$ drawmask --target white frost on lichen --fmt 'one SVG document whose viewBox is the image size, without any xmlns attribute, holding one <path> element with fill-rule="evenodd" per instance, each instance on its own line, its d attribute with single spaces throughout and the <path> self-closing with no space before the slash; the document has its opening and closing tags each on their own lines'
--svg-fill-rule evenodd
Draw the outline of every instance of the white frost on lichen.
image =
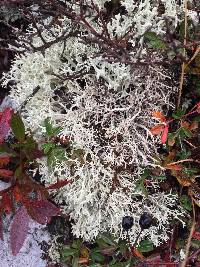
<svg viewBox="0 0 200 267">
<path fill-rule="evenodd" d="M 141 238 L 147 237 L 153 241 L 155 245 L 159 245 L 162 241 L 167 240 L 170 230 L 170 220 L 175 219 L 181 220 L 182 212 L 181 207 L 173 208 L 177 201 L 176 196 L 171 193 L 165 194 L 159 192 L 159 186 L 155 181 L 151 181 L 150 192 L 147 197 L 138 187 L 143 169 L 156 165 L 154 158 L 156 151 L 155 141 L 149 130 L 153 123 L 151 116 L 153 110 L 168 108 L 170 104 L 170 96 L 176 89 L 173 85 L 171 74 L 162 67 L 140 66 L 134 69 L 124 62 L 108 63 L 100 53 L 100 49 L 97 44 L 90 45 L 80 42 L 80 37 L 70 37 L 65 42 L 66 49 L 63 55 L 64 61 L 60 59 L 63 49 L 63 43 L 55 44 L 46 49 L 45 53 L 27 51 L 22 55 L 16 57 L 9 72 L 5 74 L 3 84 L 5 85 L 10 81 L 15 81 L 11 91 L 11 96 L 16 102 L 20 106 L 34 90 L 37 86 L 41 86 L 39 90 L 27 103 L 22 115 L 27 128 L 31 128 L 37 140 L 44 141 L 44 119 L 49 117 L 53 124 L 62 127 L 61 135 L 70 138 L 72 145 L 72 149 L 69 159 L 49 169 L 45 158 L 38 160 L 40 172 L 44 181 L 47 185 L 56 182 L 59 176 L 59 180 L 71 179 L 72 182 L 57 192 L 55 200 L 60 204 L 64 212 L 68 213 L 73 221 L 73 233 L 87 240 L 93 240 L 100 232 L 109 231 L 117 237 L 126 237 L 120 225 L 124 215 L 133 215 L 134 225 L 129 237 L 133 243 L 140 229 L 139 224 L 140 215 L 145 212 L 151 213 L 157 224 L 142 232 Z M 167 15 L 172 20 L 172 24 L 175 28 L 180 14 L 175 11 L 182 8 L 173 1 L 169 0 L 163 1 L 167 13 L 160 17 L 155 4 L 151 5 L 149 0 L 139 1 L 125 0 L 121 2 L 128 11 L 127 15 L 117 15 L 108 25 L 108 31 L 113 38 L 121 36 L 134 25 L 135 35 L 130 38 L 130 42 L 134 44 L 137 38 L 149 29 L 159 33 L 164 33 L 163 17 Z M 62 18 L 59 25 L 52 29 L 53 33 L 59 35 L 65 30 L 70 29 L 70 20 Z M 72 75 L 83 69 L 87 74 L 76 79 L 62 81 L 58 79 L 58 75 L 62 77 Z M 44 30 L 44 36 L 49 41 L 54 40 L 53 35 Z M 42 44 L 38 37 L 34 37 L 33 42 L 36 47 Z M 102 8 L 105 1 L 93 1 L 98 6 Z M 137 50 L 129 56 L 134 63 Z M 90 17 L 91 22 L 99 33 L 99 28 Z M 141 57 L 146 55 L 145 47 L 142 47 Z M 91 35 L 83 31 L 82 36 Z M 73 10 L 79 11 L 76 5 Z M 155 57 L 162 56 L 155 53 Z M 30 32 L 35 31 L 30 27 Z"/>
</svg>

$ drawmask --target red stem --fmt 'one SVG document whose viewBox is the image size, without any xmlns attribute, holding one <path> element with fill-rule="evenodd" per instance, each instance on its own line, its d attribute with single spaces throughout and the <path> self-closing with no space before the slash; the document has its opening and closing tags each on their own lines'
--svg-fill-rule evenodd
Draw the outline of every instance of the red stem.
<svg viewBox="0 0 200 267">
<path fill-rule="evenodd" d="M 195 111 L 190 111 L 190 112 L 182 116 L 180 119 L 182 119 L 197 112 L 197 110 L 193 110 Z M 167 121 L 166 124 L 168 124 L 178 119 L 171 119 Z"/>
</svg>

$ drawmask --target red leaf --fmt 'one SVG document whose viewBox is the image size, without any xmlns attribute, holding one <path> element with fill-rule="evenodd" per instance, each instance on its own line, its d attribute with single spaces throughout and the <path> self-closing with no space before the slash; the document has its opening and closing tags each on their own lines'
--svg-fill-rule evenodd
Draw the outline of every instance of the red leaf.
<svg viewBox="0 0 200 267">
<path fill-rule="evenodd" d="M 0 169 L 0 177 L 12 177 L 13 175 L 13 171 L 12 171 L 5 169 Z"/>
<path fill-rule="evenodd" d="M 2 156 L 1 158 L 0 156 L 0 168 L 4 167 L 5 166 L 9 163 L 10 159 L 10 158 L 6 156 Z"/>
<path fill-rule="evenodd" d="M 196 105 L 199 109 L 200 107 L 200 103 L 199 101 Z"/>
<path fill-rule="evenodd" d="M 197 109 L 196 110 L 197 113 L 200 113 L 200 103 L 199 101 L 196 105 Z"/>
<path fill-rule="evenodd" d="M 161 143 L 164 144 L 166 143 L 168 136 L 169 129 L 169 125 L 166 125 L 162 134 L 161 139 Z"/>
<path fill-rule="evenodd" d="M 0 239 L 3 240 L 3 223 L 1 215 L 0 218 Z"/>
<path fill-rule="evenodd" d="M 12 253 L 14 256 L 17 255 L 23 245 L 28 233 L 29 228 L 29 224 L 30 218 L 24 206 L 22 206 L 22 207 L 18 209 L 16 213 L 11 226 L 10 235 L 10 241 Z"/>
<path fill-rule="evenodd" d="M 49 222 L 50 222 L 52 216 L 56 216 L 56 215 L 60 214 L 60 210 L 53 204 L 47 200 L 37 200 L 33 201 L 30 201 L 28 205 L 28 210 L 30 214 L 31 217 L 39 223 L 41 224 L 45 224 Z"/>
<path fill-rule="evenodd" d="M 157 135 L 161 133 L 164 129 L 164 125 L 158 124 L 160 125 L 157 125 L 151 128 L 151 130 L 150 130 L 153 135 Z"/>
<path fill-rule="evenodd" d="M 0 144 L 3 143 L 4 140 L 8 133 L 10 129 L 10 125 L 11 113 L 12 110 L 10 108 L 6 108 L 3 112 L 0 112 Z"/>
<path fill-rule="evenodd" d="M 63 181 L 58 181 L 58 182 L 48 186 L 48 187 L 45 188 L 48 189 L 58 189 L 72 182 L 72 180 L 61 180 Z"/>
<path fill-rule="evenodd" d="M 8 214 L 10 213 L 12 206 L 12 202 L 8 193 L 6 191 L 2 196 L 2 202 L 4 211 Z"/>
<path fill-rule="evenodd" d="M 196 230 L 193 234 L 193 238 L 199 240 L 200 240 L 200 232 L 196 232 Z"/>
</svg>

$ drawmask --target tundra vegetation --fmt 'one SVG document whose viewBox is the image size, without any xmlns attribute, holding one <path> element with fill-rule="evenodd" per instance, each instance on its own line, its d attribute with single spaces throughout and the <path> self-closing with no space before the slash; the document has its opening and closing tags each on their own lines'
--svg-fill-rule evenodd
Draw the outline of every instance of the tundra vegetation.
<svg viewBox="0 0 200 267">
<path fill-rule="evenodd" d="M 106 266 L 110 267 L 143 266 L 200 266 L 200 226 L 199 221 L 200 193 L 200 138 L 199 134 L 200 108 L 200 3 L 196 0 L 33 0 L 2 1 L 0 9 L 0 23 L 2 27 L 0 43 L 1 75 L 1 100 L 9 94 L 11 105 L 1 105 L 0 120 L 0 180 L 7 185 L 0 193 L 0 233 L 2 240 L 5 227 L 5 216 L 10 216 L 12 220 L 10 231 L 10 245 L 13 255 L 17 255 L 23 245 L 29 230 L 30 219 L 46 225 L 51 236 L 51 240 L 44 253 L 49 266 L 90 266 L 95 267 Z"/>
</svg>

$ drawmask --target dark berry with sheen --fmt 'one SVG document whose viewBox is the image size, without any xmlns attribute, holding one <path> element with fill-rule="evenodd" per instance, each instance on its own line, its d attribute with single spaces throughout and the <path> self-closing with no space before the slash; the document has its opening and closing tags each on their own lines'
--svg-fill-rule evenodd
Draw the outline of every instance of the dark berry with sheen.
<svg viewBox="0 0 200 267">
<path fill-rule="evenodd" d="M 133 218 L 130 216 L 127 216 L 123 217 L 122 221 L 122 225 L 123 229 L 127 231 L 131 229 L 133 225 Z"/>
<path fill-rule="evenodd" d="M 146 229 L 150 228 L 151 224 L 152 226 L 153 220 L 153 219 L 151 215 L 147 213 L 145 213 L 141 215 L 139 222 L 141 229 Z"/>
</svg>

